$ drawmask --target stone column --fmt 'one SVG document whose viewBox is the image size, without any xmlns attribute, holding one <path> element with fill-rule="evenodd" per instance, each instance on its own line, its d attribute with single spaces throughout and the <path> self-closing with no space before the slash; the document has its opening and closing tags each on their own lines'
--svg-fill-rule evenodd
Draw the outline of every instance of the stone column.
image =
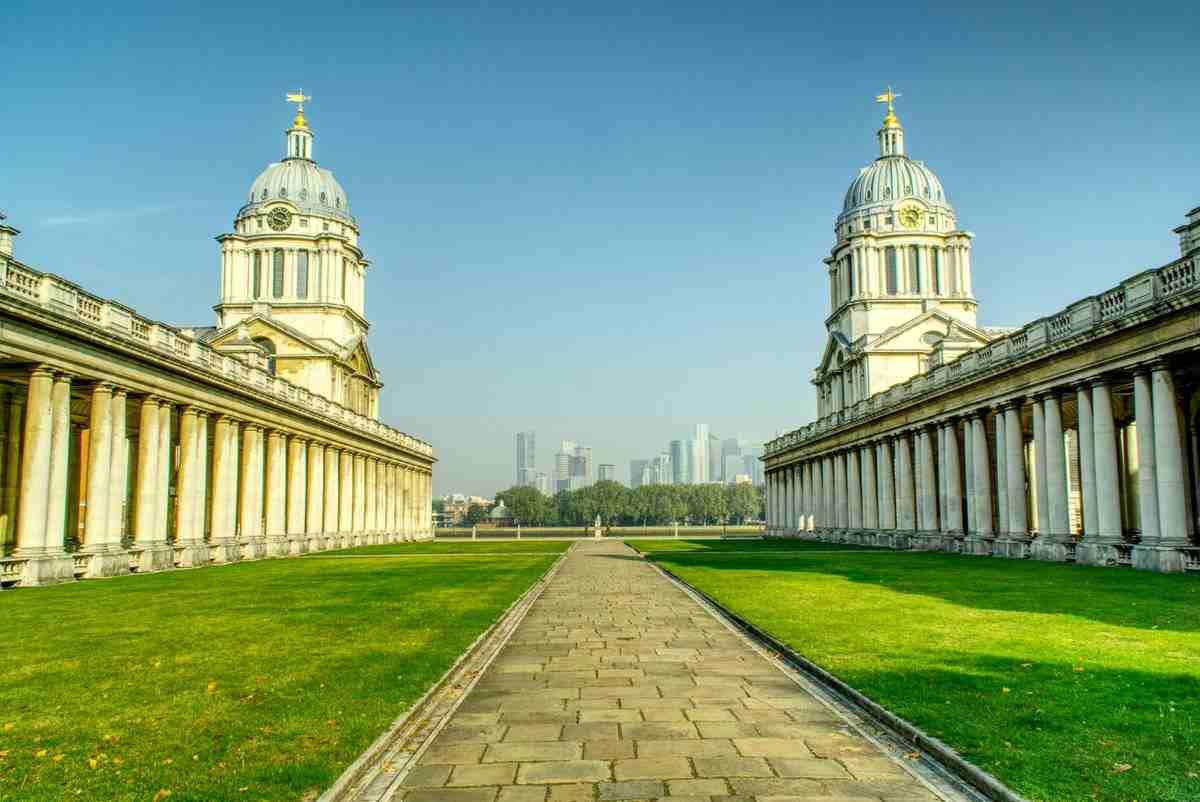
<svg viewBox="0 0 1200 802">
<path fill-rule="evenodd" d="M 1042 401 L 1046 443 L 1046 505 L 1050 522 L 1050 537 L 1045 543 L 1066 543 L 1070 538 L 1070 505 L 1067 500 L 1067 451 L 1063 444 L 1062 421 L 1062 407 L 1056 391 L 1051 391 Z M 1055 559 L 1066 559 L 1066 551 L 1062 550 L 1061 556 L 1051 557 Z"/>
<path fill-rule="evenodd" d="M 872 533 L 879 528 L 879 517 L 876 464 L 875 459 L 875 444 L 867 444 L 861 448 L 860 454 L 862 513 L 862 527 Z"/>
<path fill-rule="evenodd" d="M 924 499 L 924 516 L 921 523 L 922 530 L 929 532 L 936 532 L 939 528 L 939 519 L 937 503 L 938 495 L 938 481 L 936 472 L 933 440 L 935 429 L 927 426 L 920 430 L 922 445 L 920 453 L 921 457 L 922 494 Z"/>
<path fill-rule="evenodd" d="M 1082 500 L 1082 514 L 1084 539 L 1096 535 L 1098 508 L 1096 494 L 1095 451 L 1091 392 L 1086 382 L 1079 382 L 1074 386 L 1077 412 L 1077 427 L 1080 470 L 1080 489 Z"/>
<path fill-rule="evenodd" d="M 272 557 L 286 556 L 289 550 L 286 533 L 286 507 L 287 487 L 286 444 L 284 432 L 273 428 L 267 435 L 266 470 L 266 528 L 267 556 Z"/>
<path fill-rule="evenodd" d="M 1016 543 L 1006 544 L 1003 556 L 1025 557 L 1025 544 L 1029 539 L 1029 529 L 1026 504 L 1026 479 L 1023 436 L 1020 413 L 1021 399 L 1012 399 L 1004 404 L 1004 417 L 1006 482 L 1009 530 L 1007 539 Z"/>
<path fill-rule="evenodd" d="M 814 468 L 813 460 L 808 460 L 804 465 L 806 503 L 805 518 L 802 527 L 807 533 L 815 528 L 815 520 L 817 500 L 817 490 L 819 479 Z"/>
<path fill-rule="evenodd" d="M 377 470 L 378 462 L 374 457 L 364 457 L 364 541 L 370 545 L 378 542 L 376 536 L 378 531 L 377 512 Z"/>
<path fill-rule="evenodd" d="M 179 475 L 176 491 L 176 536 L 175 540 L 176 562 L 177 567 L 194 567 L 205 564 L 208 559 L 207 547 L 200 534 L 196 530 L 197 514 L 197 489 L 203 485 L 199 475 L 200 463 L 198 452 L 200 445 L 198 433 L 200 412 L 196 407 L 188 405 L 181 411 Z"/>
<path fill-rule="evenodd" d="M 1151 373 L 1150 379 L 1153 410 L 1153 456 L 1155 463 L 1158 533 L 1157 540 L 1148 540 L 1144 533 L 1142 541 L 1134 550 L 1133 563 L 1135 568 L 1169 572 L 1181 572 L 1186 570 L 1185 553 L 1179 549 L 1190 545 L 1190 537 L 1186 495 L 1183 429 L 1181 424 L 1173 377 L 1170 366 L 1160 360 L 1150 365 Z M 1140 424 L 1138 428 L 1139 452 L 1143 435 Z"/>
<path fill-rule="evenodd" d="M 241 480 L 241 503 L 240 540 L 243 559 L 259 559 L 265 556 L 266 548 L 259 531 L 262 512 L 262 477 L 258 446 L 260 429 L 256 424 L 248 423 L 243 424 L 241 458 L 242 463 Z"/>
<path fill-rule="evenodd" d="M 967 541 L 964 545 L 965 553 L 973 553 L 968 549 L 972 548 L 971 539 L 977 536 L 978 532 L 976 524 L 973 431 L 970 416 L 963 416 L 962 447 L 962 470 L 964 478 L 964 487 L 963 492 L 965 521 L 964 530 L 967 534 Z"/>
<path fill-rule="evenodd" d="M 862 483 L 859 462 L 859 453 L 857 448 L 852 448 L 846 452 L 847 489 L 848 505 L 848 527 L 852 530 L 860 532 L 863 528 L 863 498 Z"/>
<path fill-rule="evenodd" d="M 366 501 L 365 496 L 365 455 L 355 455 L 352 464 L 352 483 L 353 493 L 352 500 L 353 504 L 352 511 L 352 536 L 354 545 L 364 545 L 366 541 L 364 536 L 365 526 Z"/>
<path fill-rule="evenodd" d="M 844 452 L 839 452 L 832 454 L 834 498 L 834 526 L 838 529 L 843 530 L 847 527 L 848 511 L 846 461 Z"/>
<path fill-rule="evenodd" d="M 1148 367 L 1142 364 L 1134 372 L 1134 398 L 1136 433 L 1136 448 L 1138 463 L 1137 494 L 1142 546 L 1157 545 L 1160 537 L 1156 455 L 1155 450 L 1156 437 L 1151 379 Z"/>
<path fill-rule="evenodd" d="M 1114 545 L 1123 541 L 1120 472 L 1116 432 L 1109 382 L 1105 377 L 1097 377 L 1091 381 L 1092 420 L 1091 437 L 1095 462 L 1095 479 L 1096 527 L 1091 533 L 1085 532 L 1084 541 L 1077 546 L 1076 557 L 1078 563 L 1091 565 L 1116 565 L 1118 556 Z"/>
<path fill-rule="evenodd" d="M 976 530 L 980 539 L 990 539 L 994 536 L 992 502 L 991 467 L 988 449 L 988 441 L 985 422 L 987 409 L 979 409 L 972 413 L 969 423 L 973 446 L 972 448 L 975 498 L 973 503 L 975 510 Z"/>
<path fill-rule="evenodd" d="M 307 474 L 307 490 L 306 495 L 307 507 L 305 515 L 305 530 L 307 537 L 305 551 L 318 551 L 323 549 L 325 545 L 322 535 L 325 524 L 325 508 L 327 489 L 325 477 L 325 464 L 326 458 L 324 446 L 316 441 L 310 441 L 306 460 Z"/>
<path fill-rule="evenodd" d="M 940 532 L 947 533 L 953 530 L 953 521 L 948 521 L 947 476 L 946 466 L 947 452 L 945 442 L 947 425 L 943 422 L 935 425 L 934 433 L 936 440 L 935 464 L 937 481 L 937 498 L 938 526 Z M 930 268 L 932 274 L 932 264 Z"/>
<path fill-rule="evenodd" d="M 963 533 L 963 502 L 962 479 L 957 432 L 957 420 L 951 419 L 943 424 L 942 442 L 944 459 L 942 460 L 945 490 L 945 505 L 942 523 L 943 530 L 955 536 Z"/>
<path fill-rule="evenodd" d="M 46 556 L 59 559 L 64 572 L 70 567 L 70 574 L 63 578 L 74 579 L 73 562 L 66 554 L 65 545 L 70 461 L 72 436 L 71 425 L 71 377 L 62 373 L 56 373 L 51 394 L 51 445 L 47 516 L 44 545 Z M 129 568 L 126 562 L 125 571 Z"/>
<path fill-rule="evenodd" d="M 765 506 L 766 528 L 768 532 L 772 532 L 774 523 L 774 514 L 773 510 L 774 498 L 774 473 L 768 472 L 765 478 Z"/>
<path fill-rule="evenodd" d="M 170 564 L 164 567 L 173 567 L 175 563 L 175 550 L 171 542 L 171 532 L 169 531 L 170 493 L 174 459 L 172 431 L 172 403 L 164 399 L 158 403 L 158 458 L 157 463 L 159 475 L 155 507 L 156 511 L 155 529 L 158 535 L 170 548 Z"/>
<path fill-rule="evenodd" d="M 199 480 L 196 487 L 197 497 L 195 511 L 196 520 L 195 525 L 197 534 L 201 541 L 207 542 L 209 486 L 209 422 L 210 414 L 206 411 L 200 411 L 197 421 L 197 433 L 198 443 L 197 452 Z M 209 558 L 209 554 L 205 553 L 206 562 Z"/>
<path fill-rule="evenodd" d="M 160 405 L 158 397 L 147 396 L 141 400 L 139 419 L 137 479 L 134 523 L 137 570 L 141 572 L 157 571 L 173 567 L 173 551 L 166 539 L 164 530 L 159 527 L 160 515 L 158 508 L 163 473 L 159 464 L 160 449 Z"/>
<path fill-rule="evenodd" d="M 109 512 L 109 504 L 120 503 L 118 495 L 113 490 L 113 404 L 114 386 L 101 381 L 92 390 L 88 441 L 87 502 L 85 517 L 85 542 L 81 551 L 91 556 L 85 574 L 89 578 L 119 575 L 128 572 L 128 555 L 121 549 L 115 519 Z"/>
<path fill-rule="evenodd" d="M 324 481 L 325 485 L 322 548 L 327 549 L 336 548 L 341 544 L 338 534 L 340 525 L 339 511 L 341 458 L 340 450 L 330 445 L 326 445 L 325 450 Z"/>
<path fill-rule="evenodd" d="M 898 521 L 897 517 L 895 488 L 896 484 L 893 455 L 893 440 L 886 437 L 879 444 L 879 457 L 877 461 L 879 505 L 880 509 L 880 528 L 886 530 L 896 530 Z"/>
<path fill-rule="evenodd" d="M 1003 406 L 993 407 L 994 414 L 995 436 L 995 453 L 996 471 L 995 492 L 998 532 L 1004 534 L 1009 533 L 1007 479 L 1006 419 Z M 991 474 L 989 465 L 989 479 Z"/>
<path fill-rule="evenodd" d="M 9 396 L 9 404 L 7 410 L 7 435 L 3 457 L 4 461 L 3 500 L 3 520 L 0 524 L 0 541 L 5 545 L 15 543 L 18 502 L 19 477 L 21 466 L 24 412 L 26 399 L 14 389 Z"/>
<path fill-rule="evenodd" d="M 1047 500 L 1048 489 L 1047 480 L 1047 466 L 1046 457 L 1047 453 L 1043 395 L 1033 396 L 1032 414 L 1034 441 L 1034 460 L 1033 458 L 1035 509 L 1039 536 L 1046 536 L 1050 530 L 1049 507 Z"/>
<path fill-rule="evenodd" d="M 822 468 L 824 499 L 824 506 L 823 515 L 825 528 L 828 530 L 837 528 L 836 505 L 836 491 L 835 464 L 832 456 L 824 456 L 822 460 Z"/>
<path fill-rule="evenodd" d="M 307 552 L 306 512 L 308 504 L 307 495 L 308 485 L 307 466 L 308 444 L 305 438 L 293 435 L 287 442 L 287 510 L 286 523 L 288 555 L 299 555 Z"/>
<path fill-rule="evenodd" d="M 53 442 L 53 401 L 54 373 L 48 366 L 40 365 L 31 370 L 28 382 L 18 501 L 15 556 L 26 559 L 20 582 L 22 586 L 47 585 L 74 579 L 73 565 L 64 566 L 60 557 L 49 554 L 46 535 Z"/>
<path fill-rule="evenodd" d="M 236 529 L 236 501 L 237 497 L 236 476 L 237 459 L 236 422 L 227 415 L 219 415 L 214 424 L 212 479 L 213 485 L 209 546 L 211 558 L 214 562 L 221 563 L 235 561 L 240 557 Z"/>
<path fill-rule="evenodd" d="M 911 448 L 910 433 L 906 431 L 899 434 L 896 440 L 896 465 L 898 529 L 908 532 L 914 531 L 917 525 L 916 512 L 915 486 Z"/>
<path fill-rule="evenodd" d="M 340 454 L 339 479 L 339 501 L 338 506 L 339 516 L 338 535 L 339 548 L 345 548 L 353 544 L 352 532 L 353 532 L 354 505 L 353 456 L 349 451 L 343 450 Z"/>
<path fill-rule="evenodd" d="M 123 550 L 122 540 L 125 533 L 125 506 L 127 495 L 128 460 L 126 434 L 127 390 L 114 386 L 111 402 L 111 433 L 109 481 L 107 506 L 108 522 L 107 528 L 111 543 Z M 126 560 L 123 569 L 117 573 L 128 573 L 128 552 L 124 552 Z"/>
</svg>

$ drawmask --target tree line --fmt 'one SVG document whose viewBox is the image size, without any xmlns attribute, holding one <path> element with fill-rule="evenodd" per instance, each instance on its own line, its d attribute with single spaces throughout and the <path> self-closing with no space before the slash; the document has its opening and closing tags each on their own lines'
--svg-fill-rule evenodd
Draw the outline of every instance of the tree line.
<svg viewBox="0 0 1200 802">
<path fill-rule="evenodd" d="M 563 490 L 551 498 L 531 487 L 515 486 L 496 494 L 496 503 L 503 501 L 514 521 L 522 526 L 587 526 L 599 515 L 603 525 L 669 525 L 674 523 L 700 525 L 723 523 L 738 524 L 762 519 L 765 503 L 763 489 L 749 484 L 721 485 L 644 485 L 632 490 L 612 480 L 601 480 L 587 487 L 572 491 Z M 468 511 L 468 525 L 487 519 L 487 511 L 484 507 L 473 516 L 474 508 Z"/>
</svg>

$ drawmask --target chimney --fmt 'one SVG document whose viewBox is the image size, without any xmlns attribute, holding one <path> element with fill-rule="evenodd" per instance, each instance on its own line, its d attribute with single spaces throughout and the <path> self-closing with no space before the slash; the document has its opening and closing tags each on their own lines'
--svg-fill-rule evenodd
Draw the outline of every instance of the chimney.
<svg viewBox="0 0 1200 802">
<path fill-rule="evenodd" d="M 13 250 L 13 240 L 20 232 L 16 229 L 10 226 L 5 223 L 6 215 L 0 211 L 0 255 L 8 256 L 12 256 Z"/>
</svg>

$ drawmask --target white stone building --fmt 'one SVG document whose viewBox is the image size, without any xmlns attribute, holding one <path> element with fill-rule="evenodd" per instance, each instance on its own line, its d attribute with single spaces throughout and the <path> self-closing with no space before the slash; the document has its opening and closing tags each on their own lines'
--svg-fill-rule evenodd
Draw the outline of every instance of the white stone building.
<svg viewBox="0 0 1200 802">
<path fill-rule="evenodd" d="M 262 172 L 235 219 L 233 233 L 222 235 L 217 327 L 181 328 L 159 323 L 115 301 L 96 297 L 67 279 L 35 269 L 12 256 L 16 229 L 0 221 L 0 583 L 25 586 L 270 556 L 292 556 L 315 550 L 431 537 L 432 447 L 377 420 L 380 379 L 366 347 L 367 322 L 363 315 L 367 262 L 358 246 L 358 230 L 344 192 L 332 175 L 312 162 L 312 134 L 300 111 L 287 134 L 287 158 Z"/>
</svg>

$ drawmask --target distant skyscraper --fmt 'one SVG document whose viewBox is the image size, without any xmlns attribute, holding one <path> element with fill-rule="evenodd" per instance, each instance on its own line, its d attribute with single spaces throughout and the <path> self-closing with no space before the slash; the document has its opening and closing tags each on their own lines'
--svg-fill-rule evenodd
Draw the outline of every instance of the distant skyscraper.
<svg viewBox="0 0 1200 802">
<path fill-rule="evenodd" d="M 708 424 L 696 424 L 693 441 L 693 453 L 691 461 L 692 469 L 692 484 L 703 484 L 709 481 L 709 435 Z"/>
<path fill-rule="evenodd" d="M 710 434 L 708 440 L 708 479 L 712 482 L 718 482 L 723 480 L 723 464 L 722 443 L 720 439 L 714 435 Z"/>
<path fill-rule="evenodd" d="M 688 454 L 684 440 L 672 440 L 669 445 L 669 454 L 672 472 L 672 483 L 679 485 L 690 483 Z"/>
<path fill-rule="evenodd" d="M 520 486 L 528 486 L 532 484 L 536 476 L 536 457 L 535 434 L 532 430 L 516 434 L 516 484 Z"/>
<path fill-rule="evenodd" d="M 672 462 L 669 452 L 661 452 L 651 463 L 651 468 L 654 484 L 673 484 Z"/>
<path fill-rule="evenodd" d="M 593 473 L 591 448 L 581 446 L 573 441 L 561 441 L 560 450 L 556 455 L 556 463 L 555 484 L 556 490 L 575 489 L 592 484 Z"/>
<path fill-rule="evenodd" d="M 650 461 L 643 459 L 637 460 L 631 460 L 629 464 L 629 487 L 635 489 L 642 485 L 643 481 L 643 473 Z"/>
<path fill-rule="evenodd" d="M 598 480 L 605 480 L 616 481 L 616 466 L 612 464 L 600 464 L 598 467 Z"/>
</svg>

